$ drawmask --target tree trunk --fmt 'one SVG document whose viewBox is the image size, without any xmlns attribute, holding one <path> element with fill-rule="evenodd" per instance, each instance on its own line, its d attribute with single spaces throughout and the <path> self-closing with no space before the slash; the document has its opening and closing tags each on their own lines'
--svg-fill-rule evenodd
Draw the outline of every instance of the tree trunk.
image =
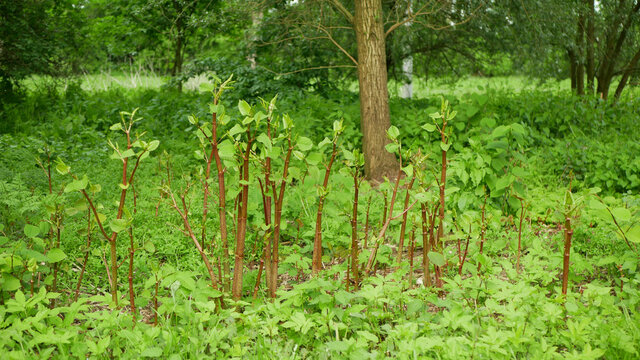
<svg viewBox="0 0 640 360">
<path fill-rule="evenodd" d="M 619 98 L 630 77 L 634 71 L 637 71 L 636 67 L 640 59 L 640 48 L 634 56 L 624 71 L 620 81 L 616 89 L 614 98 L 616 102 Z"/>
<path fill-rule="evenodd" d="M 576 93 L 579 95 L 584 95 L 584 67 L 585 69 L 584 60 L 584 45 L 585 17 L 583 13 L 581 13 L 578 20 L 577 31 L 576 45 L 577 49 L 576 56 Z"/>
<path fill-rule="evenodd" d="M 570 74 L 571 88 L 572 92 L 575 92 L 577 87 L 577 75 L 576 77 L 577 69 L 577 65 L 576 56 L 574 51 L 568 48 L 567 52 L 569 60 L 570 71 L 569 69 Z"/>
<path fill-rule="evenodd" d="M 595 13 L 594 0 L 586 0 L 589 7 L 589 11 L 587 19 L 586 38 L 587 38 L 586 51 L 586 63 L 587 85 L 588 92 L 591 96 L 594 91 L 595 62 L 594 50 L 595 36 L 594 23 Z"/>
<path fill-rule="evenodd" d="M 365 158 L 365 174 L 368 179 L 381 182 L 385 176 L 392 177 L 397 173 L 398 163 L 394 155 L 385 151 L 385 146 L 389 141 L 386 136 L 386 131 L 390 126 L 390 118 L 388 97 L 385 37 L 381 0 L 355 0 L 355 8 L 354 25 L 356 33 L 358 53 L 358 72 L 360 96 L 361 128 L 363 135 L 363 151 Z"/>
<path fill-rule="evenodd" d="M 623 44 L 633 21 L 634 17 L 640 10 L 640 0 L 634 5 L 634 6 L 626 17 L 620 18 L 619 21 L 612 22 L 607 38 L 606 45 L 606 49 L 603 57 L 603 61 L 598 72 L 598 91 L 603 99 L 607 99 L 610 86 L 614 73 L 616 64 Z M 619 34 L 616 39 L 620 25 L 622 26 Z M 620 6 L 624 6 L 624 2 L 620 2 Z"/>
</svg>

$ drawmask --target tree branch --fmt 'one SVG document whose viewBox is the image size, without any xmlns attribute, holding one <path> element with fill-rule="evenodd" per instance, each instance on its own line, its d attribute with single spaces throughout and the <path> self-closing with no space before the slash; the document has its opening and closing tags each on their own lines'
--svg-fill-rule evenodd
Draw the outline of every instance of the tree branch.
<svg viewBox="0 0 640 360">
<path fill-rule="evenodd" d="M 343 4 L 338 0 L 329 0 L 329 1 L 346 19 L 349 23 L 353 24 L 354 22 L 354 17 L 349 10 L 345 8 Z"/>
</svg>

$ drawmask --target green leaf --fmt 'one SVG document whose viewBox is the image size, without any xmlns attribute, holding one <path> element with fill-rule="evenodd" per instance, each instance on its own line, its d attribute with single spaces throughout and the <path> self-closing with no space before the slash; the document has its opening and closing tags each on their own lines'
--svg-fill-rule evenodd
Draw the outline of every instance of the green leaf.
<svg viewBox="0 0 640 360">
<path fill-rule="evenodd" d="M 242 133 L 246 131 L 246 128 L 239 124 L 235 124 L 229 131 L 229 136 L 233 137 L 238 134 Z"/>
<path fill-rule="evenodd" d="M 40 231 L 39 227 L 30 224 L 26 224 L 24 228 L 24 232 L 26 236 L 33 239 L 39 235 Z"/>
<path fill-rule="evenodd" d="M 397 127 L 392 125 L 387 131 L 387 134 L 390 139 L 395 140 L 397 139 L 400 134 L 399 130 Z"/>
<path fill-rule="evenodd" d="M 163 352 L 161 348 L 159 347 L 148 347 L 150 348 L 146 348 L 140 355 L 142 357 L 158 357 L 162 356 Z"/>
<path fill-rule="evenodd" d="M 304 158 L 304 153 L 300 152 L 301 151 L 294 150 L 292 153 L 294 156 L 295 157 L 299 160 L 303 160 Z"/>
<path fill-rule="evenodd" d="M 264 133 L 261 133 L 256 139 L 256 140 L 264 145 L 267 152 L 270 152 L 272 148 L 272 143 L 268 136 Z"/>
<path fill-rule="evenodd" d="M 339 121 L 337 120 L 333 122 L 333 129 L 334 135 L 337 135 L 341 133 L 344 129 L 343 125 L 343 121 L 341 120 Z"/>
<path fill-rule="evenodd" d="M 593 210 L 606 210 L 607 206 L 603 203 L 600 201 L 596 199 L 591 199 L 589 202 L 589 207 Z"/>
<path fill-rule="evenodd" d="M 61 261 L 67 257 L 67 255 L 59 248 L 53 248 L 46 255 L 50 263 L 56 263 Z"/>
<path fill-rule="evenodd" d="M 319 164 L 322 160 L 322 154 L 321 154 L 317 152 L 312 152 L 308 154 L 306 158 L 307 163 L 312 164 L 310 165 L 315 165 Z"/>
<path fill-rule="evenodd" d="M 56 161 L 56 167 L 55 167 L 57 172 L 62 175 L 66 175 L 70 170 L 70 166 L 67 166 L 62 160 L 58 158 Z"/>
<path fill-rule="evenodd" d="M 112 231 L 118 233 L 126 229 L 128 225 L 128 223 L 126 219 L 114 219 L 108 223 Z"/>
<path fill-rule="evenodd" d="M 251 107 L 247 102 L 243 100 L 239 100 L 238 107 L 238 108 L 240 112 L 243 116 L 250 116 L 251 114 Z"/>
<path fill-rule="evenodd" d="M 230 160 L 234 158 L 235 156 L 235 147 L 230 141 L 226 140 L 218 144 L 218 152 L 221 159 Z"/>
<path fill-rule="evenodd" d="M 304 152 L 309 150 L 313 147 L 313 143 L 309 138 L 305 137 L 301 137 L 297 139 L 297 144 L 296 144 L 299 149 Z"/>
<path fill-rule="evenodd" d="M 374 343 L 378 343 L 379 340 L 377 336 L 373 334 L 368 331 L 364 330 L 360 331 L 357 331 L 357 335 L 358 333 L 359 337 L 364 338 L 364 339 Z"/>
<path fill-rule="evenodd" d="M 154 253 L 156 250 L 155 246 L 152 241 L 148 241 L 144 243 L 144 247 L 145 251 L 149 252 L 150 253 Z"/>
<path fill-rule="evenodd" d="M 396 143 L 390 143 L 385 146 L 386 151 L 390 153 L 394 153 L 399 149 L 400 145 Z"/>
<path fill-rule="evenodd" d="M 209 82 L 201 82 L 199 86 L 199 91 L 202 92 L 213 92 L 214 88 L 213 84 L 212 84 Z"/>
<path fill-rule="evenodd" d="M 151 152 L 157 149 L 160 143 L 160 141 L 158 140 L 152 140 L 148 145 L 147 151 Z"/>
<path fill-rule="evenodd" d="M 611 210 L 611 212 L 617 221 L 621 221 L 626 222 L 631 220 L 631 213 L 628 209 L 620 207 L 619 208 L 615 208 Z"/>
<path fill-rule="evenodd" d="M 436 128 L 435 124 L 432 124 L 428 123 L 422 126 L 422 128 L 428 132 L 433 132 L 437 129 Z"/>
<path fill-rule="evenodd" d="M 122 124 L 120 123 L 116 123 L 112 125 L 111 125 L 109 129 L 113 131 L 118 131 L 122 130 Z"/>
<path fill-rule="evenodd" d="M 321 149 L 325 146 L 329 144 L 332 144 L 332 140 L 327 137 L 326 137 L 318 144 L 318 148 Z"/>
<path fill-rule="evenodd" d="M 447 152 L 451 145 L 452 144 L 448 143 L 440 142 L 440 147 L 442 151 Z"/>
<path fill-rule="evenodd" d="M 126 184 L 119 183 L 121 184 L 118 184 L 120 188 L 124 190 L 128 189 L 130 184 L 124 185 Z"/>
<path fill-rule="evenodd" d="M 4 273 L 2 275 L 2 289 L 5 291 L 14 291 L 20 288 L 21 284 L 19 280 L 10 274 Z"/>
<path fill-rule="evenodd" d="M 440 267 L 445 265 L 445 259 L 443 255 L 439 253 L 431 251 L 431 252 L 428 253 L 428 257 L 432 264 L 433 263 L 435 265 Z"/>
<path fill-rule="evenodd" d="M 626 236 L 629 241 L 635 243 L 640 243 L 640 225 L 637 225 L 632 228 L 626 232 Z"/>
<path fill-rule="evenodd" d="M 87 176 L 85 174 L 82 179 L 75 180 L 67 185 L 64 190 L 65 194 L 70 192 L 84 190 L 87 186 L 89 181 Z"/>
<path fill-rule="evenodd" d="M 408 176 L 406 177 L 411 177 L 413 174 L 413 166 L 410 164 L 405 167 L 402 168 L 402 171 Z"/>
<path fill-rule="evenodd" d="M 355 161 L 355 158 L 352 152 L 346 149 L 342 149 L 344 159 L 348 161 Z"/>
</svg>

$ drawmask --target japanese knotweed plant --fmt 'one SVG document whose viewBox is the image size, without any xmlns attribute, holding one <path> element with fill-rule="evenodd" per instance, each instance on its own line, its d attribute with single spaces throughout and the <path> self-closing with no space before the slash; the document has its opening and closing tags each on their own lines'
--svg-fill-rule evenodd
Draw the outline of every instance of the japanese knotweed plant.
<svg viewBox="0 0 640 360">
<path fill-rule="evenodd" d="M 109 280 L 113 304 L 117 307 L 118 303 L 117 289 L 118 285 L 117 275 L 119 266 L 117 258 L 117 235 L 127 229 L 131 237 L 132 214 L 125 205 L 129 188 L 134 191 L 134 181 L 136 172 L 141 162 L 149 156 L 150 152 L 154 151 L 160 145 L 158 140 L 147 141 L 142 140 L 143 133 L 133 133 L 133 125 L 142 119 L 136 117 L 136 108 L 132 113 L 120 112 L 121 121 L 111 126 L 110 130 L 122 133 L 124 140 L 122 144 L 108 140 L 109 145 L 113 150 L 112 159 L 119 160 L 122 164 L 122 168 L 119 186 L 120 194 L 115 217 L 109 220 L 106 215 L 98 212 L 101 206 L 93 201 L 93 194 L 101 190 L 101 185 L 91 183 L 86 174 L 81 177 L 71 172 L 71 168 L 60 159 L 57 160 L 56 169 L 62 175 L 68 174 L 74 179 L 64 187 L 64 193 L 80 192 L 85 199 L 94 217 L 103 238 L 108 242 L 110 250 L 110 267 L 107 272 Z M 133 299 L 132 287 L 130 279 L 130 294 Z M 132 239 L 130 251 L 135 251 Z M 133 270 L 130 268 L 130 278 Z M 107 221 L 110 231 L 106 227 Z"/>
</svg>

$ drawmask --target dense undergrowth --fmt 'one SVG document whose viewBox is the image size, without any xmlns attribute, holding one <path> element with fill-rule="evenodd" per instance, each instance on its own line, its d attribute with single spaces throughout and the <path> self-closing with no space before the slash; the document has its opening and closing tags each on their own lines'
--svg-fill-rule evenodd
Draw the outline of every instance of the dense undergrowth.
<svg viewBox="0 0 640 360">
<path fill-rule="evenodd" d="M 13 358 L 47 357 L 206 358 L 212 357 L 353 358 L 638 358 L 640 350 L 640 278 L 638 271 L 640 157 L 637 99 L 614 105 L 552 91 L 515 92 L 491 89 L 446 99 L 457 113 L 448 123 L 445 143 L 437 133 L 443 111 L 440 97 L 409 100 L 391 98 L 393 151 L 404 158 L 404 175 L 374 188 L 361 182 L 356 230 L 357 263 L 358 273 L 351 266 L 354 173 L 359 182 L 359 122 L 357 94 L 336 89 L 324 95 L 286 90 L 262 108 L 258 98 L 240 98 L 241 91 L 227 90 L 213 108 L 211 92 L 175 92 L 164 89 L 116 89 L 90 93 L 73 86 L 65 92 L 36 92 L 2 109 L 0 170 L 1 264 L 0 350 Z M 278 191 L 261 191 L 267 158 L 272 159 L 272 182 L 287 184 L 283 200 L 276 299 L 269 299 L 264 249 L 276 225 L 265 216 L 263 194 L 274 199 Z M 222 250 L 216 165 L 209 156 L 211 110 L 219 116 L 220 153 L 225 172 L 229 250 Z M 246 224 L 240 300 L 232 300 L 224 266 L 237 250 L 238 203 L 245 207 Z M 448 155 L 443 238 L 423 243 L 422 204 L 437 229 L 442 151 Z M 322 243 L 324 272 L 310 276 L 319 199 L 323 199 Z M 133 125 L 132 154 L 125 155 L 122 127 L 115 126 L 123 112 L 135 109 L 142 120 Z M 183 213 L 188 214 L 197 239 L 202 227 L 204 254 L 210 258 L 219 290 L 212 289 L 209 273 L 186 228 Z M 109 293 L 111 232 L 117 233 L 118 309 Z M 122 160 L 142 158 L 135 175 L 135 189 L 122 182 Z M 568 278 L 562 276 L 568 217 L 572 242 Z M 338 149 L 327 187 L 322 186 L 333 140 Z M 423 244 L 428 244 L 430 278 L 423 277 Z M 206 185 L 211 195 L 208 217 L 203 215 L 202 195 Z M 104 239 L 92 210 L 106 214 Z M 238 181 L 246 152 L 248 180 Z M 134 145 L 136 131 L 147 131 L 143 138 L 151 142 Z M 120 193 L 129 191 L 125 206 L 119 206 Z M 112 159 L 108 139 L 119 145 Z M 415 174 L 416 181 L 405 202 L 406 190 Z M 562 295 L 562 280 L 568 280 L 568 294 Z M 246 147 L 245 132 L 255 145 Z M 51 164 L 51 192 L 47 176 Z"/>
</svg>

